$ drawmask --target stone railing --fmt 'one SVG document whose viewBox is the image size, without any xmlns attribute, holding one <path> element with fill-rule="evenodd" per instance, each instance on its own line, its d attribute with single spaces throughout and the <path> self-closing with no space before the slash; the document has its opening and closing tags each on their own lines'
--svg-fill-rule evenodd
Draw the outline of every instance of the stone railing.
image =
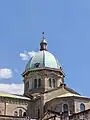
<svg viewBox="0 0 90 120">
<path fill-rule="evenodd" d="M 90 120 L 90 109 L 89 109 L 87 110 L 86 110 L 82 112 L 74 114 L 68 118 L 70 119 L 68 120 Z"/>
<path fill-rule="evenodd" d="M 90 120 L 90 109 L 77 113 L 75 113 L 71 115 L 66 114 L 68 113 L 63 113 L 61 114 L 57 112 L 49 110 L 49 114 L 47 114 L 46 118 L 42 119 L 45 120 L 52 120 L 52 119 L 59 120 Z M 51 119 L 50 113 L 52 113 L 54 115 L 56 116 L 51 116 L 54 118 Z"/>
<path fill-rule="evenodd" d="M 30 118 L 28 117 L 24 117 L 12 116 L 0 115 L 0 120 L 30 120 Z"/>
</svg>

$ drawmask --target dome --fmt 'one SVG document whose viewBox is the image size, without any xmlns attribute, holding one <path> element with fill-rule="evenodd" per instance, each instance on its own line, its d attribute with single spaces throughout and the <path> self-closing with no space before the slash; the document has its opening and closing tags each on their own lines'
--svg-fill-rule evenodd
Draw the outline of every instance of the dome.
<svg viewBox="0 0 90 120">
<path fill-rule="evenodd" d="M 48 68 L 51 68 L 60 69 L 61 66 L 60 65 L 57 59 L 49 52 L 48 53 L 47 46 L 47 41 L 45 39 L 44 32 L 42 33 L 43 35 L 42 40 L 40 44 L 40 51 L 36 52 L 34 56 L 30 59 L 26 66 L 26 70 L 30 69 L 39 68 L 46 68 L 44 67 Z"/>
<path fill-rule="evenodd" d="M 30 69 L 39 68 L 45 68 L 45 67 L 49 68 L 53 68 L 60 69 L 60 65 L 58 61 L 50 52 L 43 50 L 44 51 L 39 51 L 35 53 L 35 54 L 29 61 L 26 66 L 26 70 Z"/>
</svg>

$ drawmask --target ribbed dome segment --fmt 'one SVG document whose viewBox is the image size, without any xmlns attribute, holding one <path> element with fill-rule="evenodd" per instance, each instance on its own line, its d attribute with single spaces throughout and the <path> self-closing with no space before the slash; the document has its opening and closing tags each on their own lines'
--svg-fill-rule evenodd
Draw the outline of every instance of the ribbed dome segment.
<svg viewBox="0 0 90 120">
<path fill-rule="evenodd" d="M 44 50 L 42 51 L 36 52 L 36 53 L 29 61 L 26 66 L 26 71 L 28 69 L 41 68 L 46 68 L 44 67 L 53 68 L 60 69 L 60 65 L 58 61 L 50 52 Z"/>
</svg>

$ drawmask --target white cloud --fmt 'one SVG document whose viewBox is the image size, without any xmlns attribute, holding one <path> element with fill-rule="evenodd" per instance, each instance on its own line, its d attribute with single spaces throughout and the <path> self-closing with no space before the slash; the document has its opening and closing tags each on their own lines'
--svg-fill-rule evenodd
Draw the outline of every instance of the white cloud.
<svg viewBox="0 0 90 120">
<path fill-rule="evenodd" d="M 23 51 L 25 52 L 19 54 L 19 55 L 22 59 L 23 60 L 28 60 L 33 56 L 34 56 L 36 52 L 32 51 L 32 52 Z"/>
<path fill-rule="evenodd" d="M 0 70 L 0 79 L 7 79 L 12 78 L 12 70 L 7 68 L 3 68 L 1 69 Z"/>
<path fill-rule="evenodd" d="M 2 83 L 1 85 L 0 83 L 0 91 L 5 92 L 16 94 L 23 94 L 24 90 L 24 85 L 22 84 L 16 84 L 14 83 L 10 84 L 6 84 Z"/>
</svg>

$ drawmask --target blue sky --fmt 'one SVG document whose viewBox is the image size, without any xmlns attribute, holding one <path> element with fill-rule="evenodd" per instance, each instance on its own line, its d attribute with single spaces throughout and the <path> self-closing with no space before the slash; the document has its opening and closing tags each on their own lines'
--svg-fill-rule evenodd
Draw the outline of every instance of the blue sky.
<svg viewBox="0 0 90 120">
<path fill-rule="evenodd" d="M 23 79 L 21 75 L 21 74 L 24 70 L 27 61 L 22 60 L 20 57 L 20 53 L 22 53 L 25 51 L 29 52 L 34 51 L 38 51 L 39 49 L 39 44 L 41 40 L 43 30 L 45 33 L 45 35 L 48 42 L 48 50 L 56 56 L 63 68 L 66 75 L 65 80 L 65 81 L 68 85 L 70 87 L 74 89 L 83 95 L 90 96 L 89 88 L 90 80 L 90 47 L 90 0 L 51 0 L 47 1 L 37 0 L 3 0 L 1 1 L 0 2 L 0 70 L 8 68 L 7 69 L 11 70 L 12 74 L 10 78 L 5 78 L 1 77 L 0 82 L 3 86 L 1 90 L 5 90 L 5 88 L 4 83 L 5 84 L 9 86 L 9 84 L 13 85 L 22 84 Z"/>
</svg>

